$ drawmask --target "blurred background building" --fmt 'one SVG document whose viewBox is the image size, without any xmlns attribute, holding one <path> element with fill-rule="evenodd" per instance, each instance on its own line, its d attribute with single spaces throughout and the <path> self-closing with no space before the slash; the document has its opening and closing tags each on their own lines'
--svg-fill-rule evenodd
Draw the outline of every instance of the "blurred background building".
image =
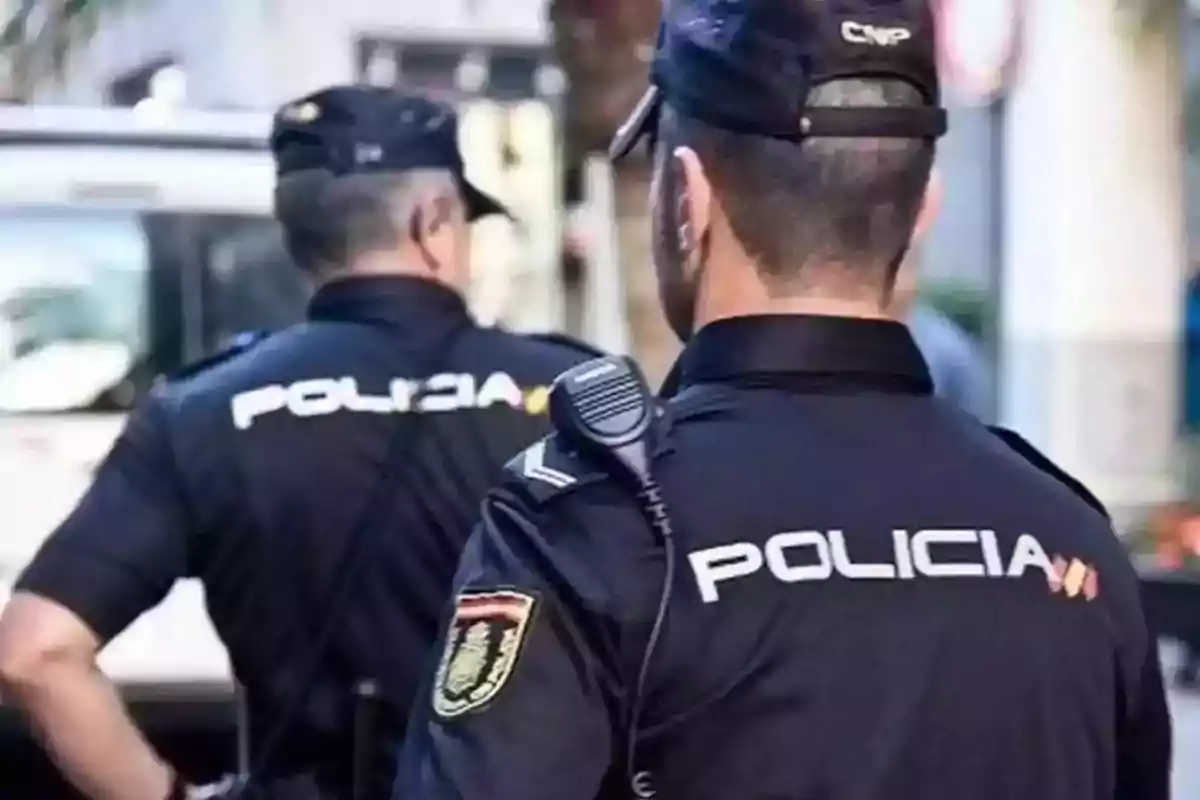
<svg viewBox="0 0 1200 800">
<path fill-rule="evenodd" d="M 1083 476 L 1117 507 L 1135 509 L 1174 494 L 1185 262 L 1184 178 L 1195 171 L 1192 149 L 1179 147 L 1185 85 L 1199 59 L 1183 59 L 1179 31 L 1198 27 L 1196 8 L 1158 0 L 994 0 L 938 0 L 952 126 L 938 160 L 947 198 L 939 223 L 917 254 L 929 299 L 977 338 L 996 379 L 992 410 Z M 23 18 L 22 46 L 5 50 L 12 99 L 38 103 L 122 106 L 160 117 L 174 109 L 261 110 L 330 82 L 364 80 L 426 90 L 461 103 L 472 176 L 520 206 L 532 249 L 521 250 L 516 272 L 566 266 L 559 298 L 546 297 L 525 323 L 583 328 L 578 320 L 588 305 L 571 258 L 559 259 L 565 240 L 595 260 L 597 248 L 613 253 L 604 270 L 620 271 L 629 335 L 654 374 L 661 374 L 677 349 L 657 314 L 646 244 L 644 163 L 625 166 L 608 188 L 612 231 L 564 213 L 564 206 L 587 206 L 585 155 L 596 151 L 641 88 L 657 9 L 655 4 L 590 0 L 444 0 L 429 3 L 323 2 L 319 0 L 105 0 L 48 2 L 5 0 L 9 17 Z"/>
<path fill-rule="evenodd" d="M 1197 11 L 1162 0 L 994 0 L 937 0 L 952 128 L 939 153 L 947 198 L 939 223 L 917 254 L 926 296 L 977 339 L 995 377 L 994 415 L 1021 430 L 1129 513 L 1175 495 L 1185 261 L 1184 177 L 1195 170 L 1179 143 L 1185 87 L 1180 30 L 1197 28 Z M 122 106 L 160 117 L 172 109 L 261 110 L 330 82 L 361 80 L 421 89 L 460 102 L 472 176 L 520 206 L 530 247 L 520 251 L 516 272 L 566 267 L 558 296 L 524 308 L 529 326 L 557 324 L 580 332 L 588 303 L 579 282 L 604 273 L 580 273 L 561 251 L 611 252 L 603 270 L 619 271 L 630 338 L 654 374 L 662 374 L 676 349 L 658 314 L 645 237 L 645 162 L 622 167 L 602 199 L 615 223 L 607 233 L 589 214 L 570 216 L 564 207 L 590 208 L 584 166 L 640 92 L 657 12 L 656 3 L 585 0 L 445 0 L 427 3 L 301 0 L 103 0 L 56 2 L 5 0 L 10 16 L 28 9 L 22 38 L 35 45 L 6 50 L 13 98 L 36 103 Z"/>
<path fill-rule="evenodd" d="M 454 72 L 467 51 L 487 45 L 506 47 L 505 55 L 517 57 L 497 65 L 505 80 L 528 82 L 550 40 L 544 2 L 537 0 L 448 0 L 426 3 L 376 3 L 365 0 L 348 0 L 334 4 L 313 0 L 217 0 L 202 4 L 176 0 L 99 2 L 57 73 L 49 68 L 32 77 L 30 97 L 39 102 L 133 105 L 150 93 L 153 75 L 166 66 L 174 66 L 185 76 L 186 92 L 178 99 L 198 108 L 269 108 L 321 85 L 364 77 L 377 50 L 416 46 L 402 68 L 410 80 L 432 80 L 444 88 L 454 89 Z M 374 65 L 376 80 L 384 79 L 386 67 Z M 175 96 L 173 84 L 164 93 Z"/>
</svg>

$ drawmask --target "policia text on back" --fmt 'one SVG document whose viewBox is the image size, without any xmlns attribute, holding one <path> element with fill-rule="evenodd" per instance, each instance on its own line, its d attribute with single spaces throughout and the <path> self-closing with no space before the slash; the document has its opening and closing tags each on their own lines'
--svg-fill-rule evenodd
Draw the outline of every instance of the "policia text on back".
<svg viewBox="0 0 1200 800">
<path fill-rule="evenodd" d="M 279 169 L 276 207 L 292 256 L 317 284 L 304 323 L 251 340 L 165 381 L 135 410 L 88 492 L 27 568 L 1 625 L 9 652 L 0 662 L 37 665 L 68 651 L 79 669 L 14 669 L 7 691 L 33 717 L 69 778 L 91 795 L 114 797 L 186 796 L 191 776 L 177 775 L 138 739 L 117 707 L 68 726 L 40 697 L 93 697 L 96 651 L 187 577 L 203 581 L 209 614 L 245 693 L 250 745 L 248 774 L 221 791 L 248 797 L 341 800 L 387 797 L 409 710 L 450 589 L 460 549 L 476 519 L 479 499 L 509 458 L 547 431 L 547 391 L 553 377 L 596 352 L 561 336 L 521 336 L 475 324 L 462 296 L 469 269 L 461 244 L 470 221 L 503 208 L 464 179 L 453 110 L 423 98 L 357 86 L 331 88 L 286 105 L 277 115 L 271 143 Z"/>
</svg>

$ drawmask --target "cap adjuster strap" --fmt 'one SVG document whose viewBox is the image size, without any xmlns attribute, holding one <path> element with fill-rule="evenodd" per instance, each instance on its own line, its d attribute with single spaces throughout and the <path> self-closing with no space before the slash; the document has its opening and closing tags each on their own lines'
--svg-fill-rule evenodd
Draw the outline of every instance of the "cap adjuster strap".
<svg viewBox="0 0 1200 800">
<path fill-rule="evenodd" d="M 947 112 L 941 107 L 819 107 L 803 109 L 797 133 L 800 138 L 820 137 L 873 138 L 914 138 L 935 139 L 945 134 L 948 127 Z"/>
</svg>

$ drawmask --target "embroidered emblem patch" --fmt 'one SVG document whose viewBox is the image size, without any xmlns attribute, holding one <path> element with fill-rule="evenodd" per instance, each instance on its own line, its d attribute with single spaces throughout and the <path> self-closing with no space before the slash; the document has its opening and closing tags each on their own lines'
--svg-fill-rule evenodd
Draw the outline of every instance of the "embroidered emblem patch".
<svg viewBox="0 0 1200 800">
<path fill-rule="evenodd" d="M 531 595 L 515 591 L 464 592 L 458 596 L 436 675 L 432 699 L 434 711 L 443 718 L 456 717 L 481 708 L 496 697 L 512 674 L 531 622 L 536 599 Z"/>
</svg>

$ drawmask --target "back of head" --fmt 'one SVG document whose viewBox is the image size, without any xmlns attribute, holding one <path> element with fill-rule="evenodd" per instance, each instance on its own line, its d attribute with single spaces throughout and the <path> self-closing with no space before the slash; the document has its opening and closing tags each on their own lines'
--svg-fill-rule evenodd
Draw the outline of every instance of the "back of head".
<svg viewBox="0 0 1200 800">
<path fill-rule="evenodd" d="M 649 93 L 614 142 L 614 156 L 624 155 L 643 134 L 654 141 L 656 260 L 668 315 L 679 333 L 719 316 L 801 310 L 856 315 L 883 315 L 895 275 L 921 216 L 938 137 L 946 130 L 937 77 L 932 18 L 925 0 L 885 0 L 881 2 L 808 0 L 750 0 L 732 5 L 704 0 L 666 0 Z"/>
<path fill-rule="evenodd" d="M 467 281 L 468 223 L 488 214 L 507 213 L 502 205 L 469 182 L 459 149 L 457 116 L 452 108 L 422 96 L 365 85 L 331 86 L 284 105 L 276 114 L 270 139 L 278 176 L 274 207 L 296 264 L 320 279 L 358 274 L 409 274 L 438 280 L 460 289 Z"/>
<path fill-rule="evenodd" d="M 457 283 L 466 267 L 460 262 L 466 252 L 468 235 L 465 210 L 454 178 L 445 170 L 430 169 L 338 175 L 324 169 L 307 169 L 280 177 L 275 193 L 275 215 L 283 228 L 287 247 L 296 265 L 319 280 L 347 274 L 413 273 Z"/>
<path fill-rule="evenodd" d="M 678 113 L 667 105 L 659 123 L 654 163 L 665 175 L 679 146 L 694 150 L 712 189 L 713 201 L 742 255 L 751 262 L 771 295 L 812 295 L 849 299 L 881 300 L 891 283 L 912 237 L 925 197 L 935 150 L 933 142 L 920 139 L 857 137 L 812 138 L 798 142 L 732 132 Z M 829 108 L 904 108 L 924 105 L 918 89 L 899 80 L 841 79 L 816 87 L 807 95 L 807 106 Z M 658 197 L 659 208 L 678 206 L 678 195 Z M 680 191 L 679 184 L 668 179 L 659 183 L 660 189 Z"/>
</svg>

